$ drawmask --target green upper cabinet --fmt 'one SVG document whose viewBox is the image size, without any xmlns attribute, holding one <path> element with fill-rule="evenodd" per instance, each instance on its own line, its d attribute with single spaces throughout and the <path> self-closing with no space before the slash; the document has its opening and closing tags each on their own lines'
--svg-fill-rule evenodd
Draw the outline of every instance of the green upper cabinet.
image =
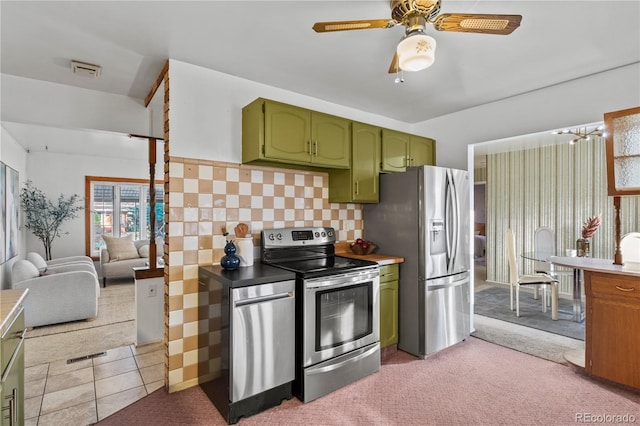
<svg viewBox="0 0 640 426">
<path fill-rule="evenodd" d="M 310 162 L 311 125 L 310 112 L 304 109 L 284 104 L 265 101 L 264 106 L 264 130 L 265 134 L 264 143 L 264 157 L 271 159 L 288 160 L 302 162 Z"/>
<path fill-rule="evenodd" d="M 243 132 L 242 136 L 243 148 L 243 163 L 262 162 L 274 162 L 326 168 L 350 168 L 350 121 L 346 119 L 260 98 L 243 108 Z"/>
<path fill-rule="evenodd" d="M 331 167 L 350 168 L 351 128 L 351 121 L 338 117 L 311 111 L 311 162 L 317 165 Z"/>
<path fill-rule="evenodd" d="M 410 136 L 410 166 L 435 165 L 435 140 L 429 138 L 413 135 Z"/>
<path fill-rule="evenodd" d="M 383 129 L 382 132 L 381 171 L 397 172 L 404 171 L 407 166 L 407 161 L 409 154 L 410 135 L 400 132 L 388 129 Z"/>
<path fill-rule="evenodd" d="M 386 172 L 400 172 L 411 166 L 430 165 L 435 165 L 435 141 L 432 139 L 387 129 L 383 129 L 382 134 L 382 150 L 381 171 Z"/>
<path fill-rule="evenodd" d="M 379 174 L 381 131 L 379 127 L 357 122 L 352 122 L 352 139 L 351 166 L 350 170 L 329 170 L 329 202 L 350 202 L 377 203 L 379 199 Z"/>
</svg>

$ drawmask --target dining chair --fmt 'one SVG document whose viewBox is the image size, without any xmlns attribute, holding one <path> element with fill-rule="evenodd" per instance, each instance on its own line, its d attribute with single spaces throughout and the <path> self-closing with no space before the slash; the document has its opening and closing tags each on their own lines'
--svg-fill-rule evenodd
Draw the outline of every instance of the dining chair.
<svg viewBox="0 0 640 426">
<path fill-rule="evenodd" d="M 534 232 L 534 253 L 537 260 L 551 255 L 555 256 L 559 255 L 556 251 L 555 234 L 552 228 L 544 226 L 540 226 Z M 574 272 L 567 270 L 557 270 L 552 263 L 545 261 L 534 261 L 534 273 L 544 273 L 554 278 L 558 278 L 561 276 L 572 276 Z M 537 288 L 534 292 L 534 299 L 538 298 Z M 549 300 L 547 300 L 547 305 L 549 304 Z"/>
<path fill-rule="evenodd" d="M 623 262 L 631 261 L 636 262 L 640 262 L 640 232 L 630 232 L 623 236 L 620 242 L 620 248 L 622 255 Z"/>
<path fill-rule="evenodd" d="M 507 231 L 507 249 L 510 277 L 510 309 L 514 311 L 514 288 L 515 290 L 515 304 L 516 316 L 520 317 L 519 304 L 519 295 L 521 286 L 532 286 L 536 287 L 543 286 L 551 286 L 551 314 L 552 320 L 558 320 L 558 280 L 555 278 L 545 273 L 540 273 L 520 275 L 517 260 L 515 241 L 515 235 L 510 228 Z M 542 311 L 546 312 L 547 305 L 544 296 L 542 302 Z"/>
<path fill-rule="evenodd" d="M 538 227 L 534 232 L 534 252 L 537 259 L 542 257 L 542 255 L 556 255 L 555 248 L 555 236 L 553 231 L 550 227 Z M 551 273 L 550 263 L 536 260 L 534 263 L 534 271 L 537 273 Z"/>
</svg>

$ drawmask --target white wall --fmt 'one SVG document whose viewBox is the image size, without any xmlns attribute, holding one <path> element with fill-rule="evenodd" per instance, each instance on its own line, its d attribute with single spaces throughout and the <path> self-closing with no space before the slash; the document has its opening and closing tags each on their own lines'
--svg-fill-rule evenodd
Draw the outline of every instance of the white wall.
<svg viewBox="0 0 640 426">
<path fill-rule="evenodd" d="M 26 159 L 27 153 L 7 131 L 4 127 L 0 127 L 0 161 L 18 171 L 19 175 L 19 183 L 21 188 L 25 180 L 26 174 Z M 5 289 L 10 288 L 10 274 L 13 263 L 17 260 L 25 256 L 24 248 L 26 244 L 25 231 L 21 230 L 20 235 L 20 239 L 18 247 L 19 251 L 19 255 L 11 259 L 0 265 L 0 289 Z M 3 239 L 0 243 L 4 244 L 6 242 Z M 22 215 L 19 222 L 22 223 Z M 5 224 L 0 224 L 1 227 Z"/>
<path fill-rule="evenodd" d="M 603 114 L 640 105 L 640 63 L 630 65 L 499 101 L 418 123 L 412 129 L 413 133 L 422 134 L 435 138 L 437 142 L 437 165 L 467 169 L 467 145 L 584 124 L 603 121 Z"/>
<path fill-rule="evenodd" d="M 171 155 L 174 156 L 241 163 L 241 132 L 242 108 L 259 97 L 270 99 L 310 109 L 384 127 L 408 132 L 412 129 L 410 124 L 309 97 L 175 60 L 170 60 L 169 70 L 170 78 L 170 91 Z"/>
<path fill-rule="evenodd" d="M 79 195 L 84 199 L 85 189 L 85 176 L 124 177 L 122 178 L 149 179 L 147 158 L 143 156 L 129 159 L 74 155 L 40 152 L 33 152 L 27 155 L 27 174 L 36 187 L 42 190 L 55 202 L 61 193 L 67 197 L 75 193 Z M 61 231 L 70 233 L 57 238 L 52 245 L 52 257 L 55 258 L 85 254 L 85 213 L 84 209 L 79 212 L 79 217 L 62 224 Z M 44 256 L 44 248 L 41 242 L 32 234 L 28 233 L 25 253 L 29 251 L 35 251 Z M 162 178 L 162 165 L 156 172 L 156 176 Z"/>
</svg>

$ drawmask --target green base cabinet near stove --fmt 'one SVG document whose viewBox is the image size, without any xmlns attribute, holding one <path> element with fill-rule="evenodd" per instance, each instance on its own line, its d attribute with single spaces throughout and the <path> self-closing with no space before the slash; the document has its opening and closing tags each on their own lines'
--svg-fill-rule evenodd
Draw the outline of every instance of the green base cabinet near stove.
<svg viewBox="0 0 640 426">
<path fill-rule="evenodd" d="M 380 347 L 383 348 L 398 343 L 398 304 L 399 264 L 395 264 L 385 265 L 380 266 Z"/>
<path fill-rule="evenodd" d="M 14 318 L 2 333 L 0 337 L 0 426 L 15 426 L 24 424 L 24 335 L 26 331 L 24 317 L 24 310 L 21 305 Z"/>
</svg>

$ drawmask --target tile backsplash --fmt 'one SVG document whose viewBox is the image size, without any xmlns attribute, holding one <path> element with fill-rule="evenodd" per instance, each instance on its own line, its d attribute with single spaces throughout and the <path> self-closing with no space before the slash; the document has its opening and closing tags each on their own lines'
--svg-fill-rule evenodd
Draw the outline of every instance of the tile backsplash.
<svg viewBox="0 0 640 426">
<path fill-rule="evenodd" d="M 273 228 L 307 226 L 327 226 L 336 229 L 338 241 L 350 241 L 363 236 L 362 204 L 337 204 L 328 202 L 328 173 L 302 171 L 171 157 L 169 163 L 168 218 L 168 281 L 169 319 L 168 340 L 169 388 L 175 390 L 188 387 L 209 379 L 219 370 L 220 360 L 217 352 L 219 337 L 212 332 L 211 321 L 219 320 L 219 312 L 210 312 L 209 303 L 210 295 L 199 290 L 197 267 L 219 263 L 227 239 L 234 239 L 233 228 L 240 222 L 248 223 L 255 246 L 259 246 L 260 231 Z M 226 229 L 232 235 L 222 236 Z"/>
</svg>

